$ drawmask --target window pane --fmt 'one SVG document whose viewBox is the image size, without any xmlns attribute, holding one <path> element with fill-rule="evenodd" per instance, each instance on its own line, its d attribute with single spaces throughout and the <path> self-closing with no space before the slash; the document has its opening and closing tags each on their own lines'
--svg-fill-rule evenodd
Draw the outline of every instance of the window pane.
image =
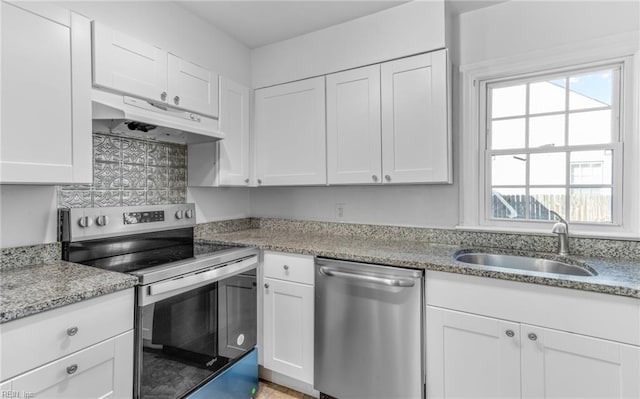
<svg viewBox="0 0 640 399">
<path fill-rule="evenodd" d="M 513 119 L 494 121 L 492 122 L 491 141 L 491 149 L 502 149 L 525 148 L 525 121 L 524 117 L 519 119 Z"/>
<path fill-rule="evenodd" d="M 518 154 L 514 155 L 510 155 L 492 156 L 492 185 L 525 185 L 526 173 L 526 155 L 522 154 Z"/>
<path fill-rule="evenodd" d="M 612 143 L 611 130 L 611 110 L 603 110 L 601 111 L 584 112 L 574 113 L 569 115 L 569 145 L 597 144 Z"/>
<path fill-rule="evenodd" d="M 492 89 L 491 93 L 492 103 L 492 109 L 491 118 L 505 117 L 510 116 L 524 115 L 526 107 L 526 85 L 516 86 Z"/>
<path fill-rule="evenodd" d="M 559 85 L 557 81 L 547 81 L 547 82 L 530 83 L 530 108 L 529 113 L 531 114 L 551 112 L 561 111 L 565 111 L 566 95 L 566 91 L 563 85 Z"/>
<path fill-rule="evenodd" d="M 585 74 L 573 76 L 569 78 L 569 100 L 570 110 L 593 108 L 607 106 L 611 106 L 612 102 L 612 70 L 606 70 L 604 71 L 592 72 Z"/>
<path fill-rule="evenodd" d="M 554 211 L 562 217 L 566 219 L 566 190 L 563 188 L 532 188 L 530 191 L 530 219 L 539 220 L 558 220 L 550 211 Z"/>
<path fill-rule="evenodd" d="M 588 151 L 572 152 L 570 155 L 570 184 L 590 184 L 605 185 L 612 184 L 612 177 L 613 173 L 612 168 L 612 162 L 613 154 L 612 150 L 599 150 L 595 151 Z"/>
<path fill-rule="evenodd" d="M 612 223 L 612 189 L 608 188 L 575 188 L 570 190 L 570 221 L 577 222 Z"/>
<path fill-rule="evenodd" d="M 530 185 L 562 185 L 566 184 L 566 153 L 550 153 L 546 154 L 530 154 Z"/>
<path fill-rule="evenodd" d="M 531 117 L 529 123 L 529 147 L 533 148 L 545 146 L 564 146 L 565 128 L 565 115 L 553 115 L 554 116 Z"/>
<path fill-rule="evenodd" d="M 525 188 L 493 188 L 492 193 L 492 198 L 491 202 L 492 206 L 492 218 L 509 219 L 523 219 L 527 217 L 525 212 L 526 206 Z"/>
</svg>

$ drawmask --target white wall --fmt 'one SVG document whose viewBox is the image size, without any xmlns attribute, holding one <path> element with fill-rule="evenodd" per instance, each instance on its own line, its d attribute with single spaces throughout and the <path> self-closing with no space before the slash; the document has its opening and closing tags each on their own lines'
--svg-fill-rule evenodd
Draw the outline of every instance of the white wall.
<svg viewBox="0 0 640 399">
<path fill-rule="evenodd" d="M 56 187 L 50 186 L 2 185 L 0 189 L 0 248 L 55 242 L 57 238 L 56 234 L 57 222 L 57 198 Z"/>
<path fill-rule="evenodd" d="M 617 1 L 601 0 L 599 1 L 510 1 L 486 8 L 462 14 L 459 21 L 460 25 L 460 61 L 462 65 L 517 55 L 537 50 L 556 47 L 640 29 L 640 1 Z"/>
<path fill-rule="evenodd" d="M 444 0 L 431 0 L 427 1 L 412 2 L 294 38 L 257 48 L 251 51 L 253 88 L 258 88 L 325 74 L 437 49 L 445 47 Z"/>
<path fill-rule="evenodd" d="M 371 186 L 279 188 L 270 188 L 264 187 L 251 190 L 251 215 L 257 217 L 292 218 L 296 219 L 394 225 L 425 227 L 453 227 L 457 222 L 457 206 L 449 206 L 451 201 L 457 201 L 457 187 L 452 185 L 438 186 L 407 185 L 379 187 Z M 335 207 L 337 203 L 344 204 L 344 218 L 341 220 L 336 217 Z"/>
<path fill-rule="evenodd" d="M 119 30 L 164 48 L 198 64 L 202 65 L 245 85 L 250 85 L 250 51 L 246 47 L 174 3 L 168 2 L 102 2 L 58 2 L 59 6 L 73 10 L 90 18 L 99 20 Z M 1 229 L 0 248 L 56 242 L 56 189 L 52 186 L 37 186 L 1 185 L 0 219 Z M 247 216 L 249 209 L 249 192 L 245 189 L 189 189 L 188 200 L 198 201 L 197 221 L 201 222 Z"/>
</svg>

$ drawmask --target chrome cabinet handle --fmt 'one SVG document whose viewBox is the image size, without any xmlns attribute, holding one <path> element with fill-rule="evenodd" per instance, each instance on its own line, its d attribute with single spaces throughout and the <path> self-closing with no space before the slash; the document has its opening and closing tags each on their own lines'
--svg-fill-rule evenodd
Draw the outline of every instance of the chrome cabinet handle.
<svg viewBox="0 0 640 399">
<path fill-rule="evenodd" d="M 78 367 L 77 363 L 72 365 L 67 367 L 66 370 L 69 375 L 73 374 L 77 371 Z"/>
<path fill-rule="evenodd" d="M 268 289 L 269 288 L 269 284 L 267 283 L 265 283 L 264 286 L 265 289 Z"/>
<path fill-rule="evenodd" d="M 386 176 L 385 174 L 385 180 L 387 181 L 391 181 L 391 176 L 387 174 Z"/>
<path fill-rule="evenodd" d="M 378 181 L 378 177 L 376 175 L 372 175 L 372 179 L 375 183 L 376 182 Z"/>
<path fill-rule="evenodd" d="M 166 100 L 167 96 L 167 92 L 165 91 L 163 91 L 160 95 L 161 100 L 164 101 Z"/>
<path fill-rule="evenodd" d="M 68 336 L 72 336 L 76 335 L 78 331 L 78 327 L 76 326 L 75 326 L 68 328 L 66 331 Z"/>
<path fill-rule="evenodd" d="M 505 333 L 508 337 L 514 337 L 515 334 L 513 330 L 506 330 Z"/>
<path fill-rule="evenodd" d="M 285 265 L 283 266 L 284 270 L 288 270 L 289 268 L 289 266 L 287 265 Z"/>
<path fill-rule="evenodd" d="M 533 341 L 537 340 L 537 335 L 534 333 L 529 333 L 528 336 L 529 339 Z"/>
<path fill-rule="evenodd" d="M 174 98 L 174 102 L 177 106 L 179 104 L 180 100 L 179 96 L 175 96 Z"/>
</svg>

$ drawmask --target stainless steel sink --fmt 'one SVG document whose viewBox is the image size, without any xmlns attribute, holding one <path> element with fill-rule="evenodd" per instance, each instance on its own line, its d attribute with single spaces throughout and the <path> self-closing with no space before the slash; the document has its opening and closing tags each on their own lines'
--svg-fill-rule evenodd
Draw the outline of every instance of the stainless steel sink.
<svg viewBox="0 0 640 399">
<path fill-rule="evenodd" d="M 598 273 L 587 266 L 579 266 L 552 260 L 531 257 L 510 255 L 472 252 L 473 253 L 460 253 L 455 256 L 455 260 L 466 263 L 477 265 L 523 270 L 579 276 L 594 276 Z"/>
</svg>

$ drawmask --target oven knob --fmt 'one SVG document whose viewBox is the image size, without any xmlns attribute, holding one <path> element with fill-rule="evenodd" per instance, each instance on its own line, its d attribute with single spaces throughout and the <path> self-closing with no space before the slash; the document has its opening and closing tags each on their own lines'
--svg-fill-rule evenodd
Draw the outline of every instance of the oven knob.
<svg viewBox="0 0 640 399">
<path fill-rule="evenodd" d="M 184 211 L 180 210 L 178 210 L 175 215 L 176 218 L 178 219 L 182 219 L 184 216 Z"/>
<path fill-rule="evenodd" d="M 193 217 L 193 210 L 189 209 L 190 210 L 186 210 L 185 214 L 186 218 L 188 218 L 189 219 Z"/>
<path fill-rule="evenodd" d="M 104 215 L 103 215 L 96 217 L 96 221 L 97 225 L 101 226 L 105 226 L 108 224 L 109 220 L 108 216 Z"/>
<path fill-rule="evenodd" d="M 93 223 L 93 219 L 87 216 L 84 216 L 80 218 L 78 222 L 79 226 L 85 228 L 90 227 Z"/>
</svg>

